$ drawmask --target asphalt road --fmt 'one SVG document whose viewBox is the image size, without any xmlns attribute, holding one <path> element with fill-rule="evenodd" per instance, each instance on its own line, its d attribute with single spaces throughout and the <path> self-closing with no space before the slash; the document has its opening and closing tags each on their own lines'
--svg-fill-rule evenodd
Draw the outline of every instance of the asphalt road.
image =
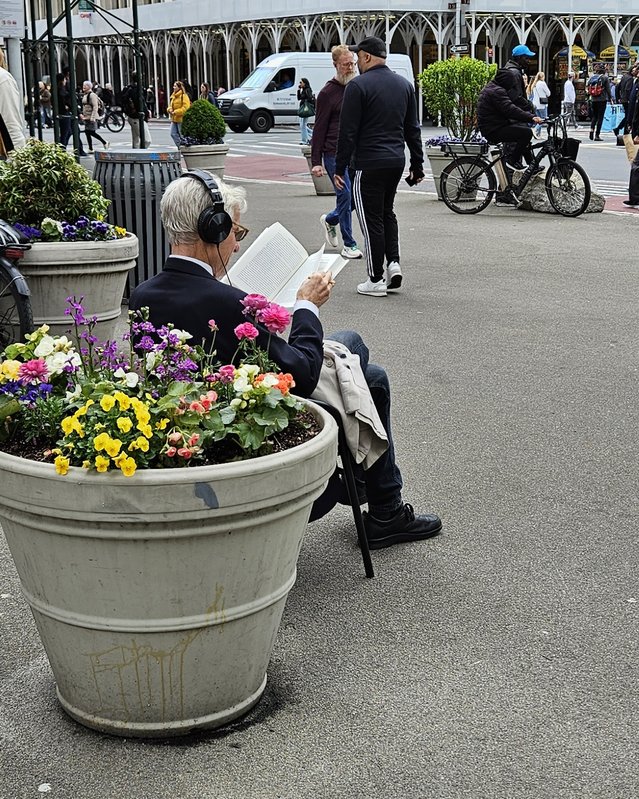
<svg viewBox="0 0 639 799">
<path fill-rule="evenodd" d="M 30 799 L 46 792 L 57 799 L 371 799 L 632 799 L 639 794 L 637 734 L 639 566 L 637 551 L 638 354 L 636 241 L 638 220 L 631 214 L 597 214 L 572 220 L 493 206 L 474 218 L 455 216 L 427 192 L 402 191 L 397 198 L 405 288 L 384 300 L 357 296 L 354 285 L 364 277 L 363 262 L 352 262 L 340 274 L 332 298 L 321 311 L 325 329 L 356 328 L 370 344 L 372 359 L 387 366 L 394 392 L 394 433 L 408 501 L 442 515 L 445 533 L 436 540 L 373 552 L 377 578 L 365 581 L 350 514 L 341 508 L 309 527 L 270 667 L 266 695 L 250 716 L 226 730 L 172 742 L 143 742 L 98 735 L 77 725 L 58 707 L 51 674 L 9 556 L 0 538 L 0 799 Z M 309 251 L 323 243 L 318 220 L 329 204 L 302 181 L 244 181 L 249 194 L 247 246 L 265 225 L 282 220 Z"/>
</svg>

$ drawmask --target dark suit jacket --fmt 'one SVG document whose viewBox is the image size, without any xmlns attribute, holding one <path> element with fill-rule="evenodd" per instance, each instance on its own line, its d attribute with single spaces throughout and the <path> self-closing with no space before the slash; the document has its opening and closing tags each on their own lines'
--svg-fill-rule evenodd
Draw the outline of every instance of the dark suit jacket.
<svg viewBox="0 0 639 799">
<path fill-rule="evenodd" d="M 240 300 L 247 294 L 217 280 L 196 263 L 170 255 L 162 272 L 139 285 L 132 293 L 129 304 L 130 310 L 138 310 L 145 306 L 149 308 L 150 320 L 156 328 L 169 323 L 192 334 L 191 346 L 204 343 L 207 348 L 213 339 L 208 324 L 213 318 L 219 328 L 215 340 L 217 357 L 223 365 L 229 363 L 237 348 L 237 340 L 234 334 L 234 328 L 246 321 L 255 322 L 243 315 Z M 256 325 L 260 332 L 257 342 L 265 350 L 268 345 L 270 357 L 280 366 L 282 371 L 292 374 L 296 384 L 295 393 L 308 398 L 316 386 L 323 360 L 323 329 L 315 313 L 307 309 L 298 309 L 293 316 L 288 342 L 275 335 L 270 336 L 264 327 Z"/>
</svg>

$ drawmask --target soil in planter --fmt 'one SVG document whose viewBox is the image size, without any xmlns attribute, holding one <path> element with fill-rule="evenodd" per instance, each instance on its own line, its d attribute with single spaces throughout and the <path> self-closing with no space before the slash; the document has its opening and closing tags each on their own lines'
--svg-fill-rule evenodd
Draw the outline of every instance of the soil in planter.
<svg viewBox="0 0 639 799">
<path fill-rule="evenodd" d="M 273 435 L 266 446 L 255 457 L 284 451 L 303 443 L 315 437 L 320 431 L 320 427 L 314 416 L 306 411 L 301 411 L 296 418 L 284 430 Z M 54 458 L 50 451 L 56 444 L 50 441 L 24 441 L 16 437 L 10 440 L 0 441 L 0 451 L 19 457 L 40 462 L 53 462 Z M 227 463 L 237 460 L 246 460 L 246 453 L 235 442 L 228 440 L 222 440 L 205 453 L 207 457 L 195 461 L 193 465 L 211 465 Z"/>
</svg>

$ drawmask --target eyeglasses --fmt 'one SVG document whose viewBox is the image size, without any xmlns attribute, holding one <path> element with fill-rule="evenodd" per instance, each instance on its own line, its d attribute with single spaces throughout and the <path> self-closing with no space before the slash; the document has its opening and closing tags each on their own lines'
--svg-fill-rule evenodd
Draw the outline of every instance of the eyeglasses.
<svg viewBox="0 0 639 799">
<path fill-rule="evenodd" d="M 249 232 L 249 228 L 242 225 L 238 223 L 233 223 L 233 231 L 236 241 L 239 242 L 243 240 Z"/>
</svg>

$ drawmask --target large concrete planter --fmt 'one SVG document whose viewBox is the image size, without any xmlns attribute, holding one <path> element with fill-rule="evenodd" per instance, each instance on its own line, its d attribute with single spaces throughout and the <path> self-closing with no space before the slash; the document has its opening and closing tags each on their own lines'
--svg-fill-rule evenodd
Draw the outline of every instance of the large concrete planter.
<svg viewBox="0 0 639 799">
<path fill-rule="evenodd" d="M 437 194 L 438 200 L 442 200 L 440 185 L 441 174 L 443 170 L 452 160 L 450 156 L 442 152 L 440 147 L 426 147 L 425 152 L 429 162 Z"/>
<path fill-rule="evenodd" d="M 335 195 L 333 184 L 327 174 L 320 177 L 312 176 L 311 147 L 308 145 L 301 145 L 300 147 L 302 154 L 306 159 L 309 171 L 311 174 L 316 194 L 319 196 Z"/>
<path fill-rule="evenodd" d="M 226 156 L 229 150 L 229 146 L 225 144 L 218 144 L 216 145 L 196 145 L 180 147 L 180 151 L 189 170 L 196 169 L 202 169 L 213 173 L 223 179 L 224 173 Z"/>
<path fill-rule="evenodd" d="M 30 291 L 34 323 L 36 327 L 45 323 L 50 326 L 52 335 L 59 335 L 66 332 L 71 325 L 69 317 L 65 315 L 66 298 L 70 296 L 82 297 L 86 316 L 96 316 L 98 320 L 94 333 L 102 340 L 114 337 L 117 323 L 121 313 L 121 305 L 128 273 L 135 265 L 135 260 L 138 254 L 138 238 L 132 234 L 127 234 L 125 238 L 101 242 L 40 242 L 33 245 L 20 262 L 20 269 L 27 279 Z"/>
<path fill-rule="evenodd" d="M 336 465 L 336 424 L 323 410 L 310 405 L 323 429 L 314 439 L 282 453 L 227 465 L 140 471 L 129 479 L 115 473 L 95 474 L 74 467 L 62 478 L 51 466 L 0 453 L 0 521 L 56 680 L 58 697 L 65 711 L 84 725 L 113 734 L 144 737 L 182 735 L 194 729 L 218 727 L 247 712 L 259 699 L 266 685 L 266 671 L 288 593 L 295 582 L 297 558 L 313 500 L 321 493 Z"/>
</svg>

